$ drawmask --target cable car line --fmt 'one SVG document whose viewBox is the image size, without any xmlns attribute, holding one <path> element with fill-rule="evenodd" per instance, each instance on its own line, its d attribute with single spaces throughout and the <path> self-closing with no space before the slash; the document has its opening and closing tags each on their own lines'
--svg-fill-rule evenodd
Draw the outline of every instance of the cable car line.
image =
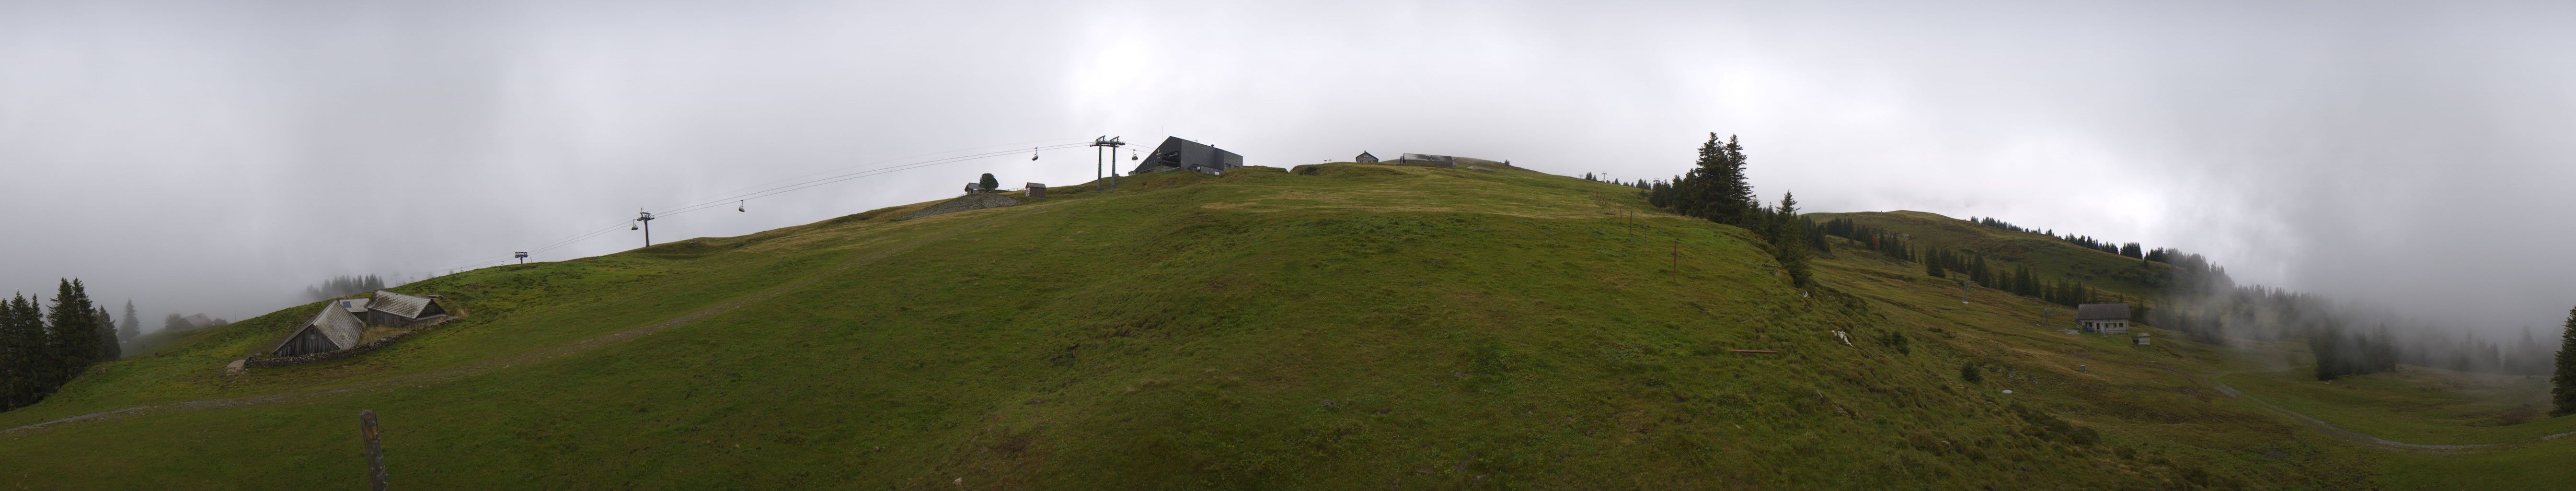
<svg viewBox="0 0 2576 491">
<path fill-rule="evenodd" d="M 724 201 L 736 201 L 738 212 L 747 212 L 747 200 L 792 192 L 818 186 L 889 173 L 1013 154 L 1018 150 L 987 151 L 874 168 L 784 184 L 755 186 L 742 189 L 760 189 L 748 193 L 676 208 L 666 212 L 654 213 L 655 217 L 666 217 L 718 206 Z M 633 225 L 634 219 L 624 219 L 603 227 L 526 250 L 531 255 L 573 245 L 616 230 L 616 225 Z M 476 260 L 421 273 L 425 277 L 439 276 L 452 271 L 510 262 L 511 258 Z M 1088 139 L 1079 143 L 1050 144 L 1031 148 L 1032 160 L 1038 160 L 1038 153 L 1043 150 L 1079 147 L 1088 145 Z M 952 152 L 936 152 L 876 161 L 870 164 Z M 804 177 L 847 169 L 845 168 L 806 174 L 798 177 Z M 1012 143 L 973 148 L 968 150 L 991 149 Z M 1063 139 L 1034 141 L 1068 141 Z"/>
</svg>

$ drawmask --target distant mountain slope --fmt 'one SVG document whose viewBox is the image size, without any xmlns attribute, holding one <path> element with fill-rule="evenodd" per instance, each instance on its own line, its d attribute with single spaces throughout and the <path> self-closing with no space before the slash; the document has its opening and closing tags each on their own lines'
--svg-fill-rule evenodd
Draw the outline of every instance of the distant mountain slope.
<svg viewBox="0 0 2576 491">
<path fill-rule="evenodd" d="M 2005 230 L 1932 213 L 1915 211 L 1888 212 L 1814 213 L 1804 215 L 1817 222 L 1845 218 L 1860 224 L 1911 235 L 1918 247 L 1943 247 L 1983 254 L 1991 261 L 2030 267 L 2040 272 L 2042 280 L 2080 280 L 2087 286 L 2143 299 L 2153 299 L 2171 285 L 2171 265 L 2149 262 L 2079 246 L 2043 234 Z"/>
<path fill-rule="evenodd" d="M 926 202 L 738 237 L 688 239 L 599 258 L 487 268 L 406 285 L 401 292 L 448 295 L 467 318 L 356 359 L 224 375 L 221 366 L 285 336 L 317 303 L 189 335 L 146 357 L 106 364 L 41 405 L 1 414 L 0 476 L 36 488 L 329 488 L 361 485 L 354 417 L 362 409 L 381 414 L 395 485 L 410 488 L 1630 488 L 2022 488 L 2361 487 L 2374 474 L 2374 455 L 2217 393 L 2197 377 L 2225 355 L 2175 339 L 2149 346 L 2056 332 L 2064 310 L 1990 290 L 1969 291 L 1859 250 L 1817 263 L 1822 289 L 1794 290 L 1751 233 L 1647 209 L 1633 188 L 1536 173 L 1383 165 L 1327 165 L 1128 177 L 1115 192 L 1067 185 L 1030 204 L 892 221 Z M 2077 247 L 1986 236 L 1977 246 L 2067 268 L 2111 267 Z M 1970 245 L 1982 235 L 1922 216 L 1873 218 Z"/>
</svg>

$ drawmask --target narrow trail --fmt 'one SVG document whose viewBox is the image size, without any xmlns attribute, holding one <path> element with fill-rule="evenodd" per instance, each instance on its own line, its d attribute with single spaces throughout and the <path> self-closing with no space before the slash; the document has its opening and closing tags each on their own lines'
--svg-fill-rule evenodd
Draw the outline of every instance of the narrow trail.
<svg viewBox="0 0 2576 491">
<path fill-rule="evenodd" d="M 724 313 L 754 302 L 763 301 L 797 290 L 855 267 L 861 266 L 972 230 L 988 227 L 991 221 L 954 229 L 877 252 L 843 264 L 831 270 L 656 322 L 572 342 L 438 370 L 396 376 L 329 389 L 141 405 L 72 416 L 0 430 L 1 435 L 74 422 L 129 417 L 175 411 L 237 407 L 316 398 L 403 385 L 441 382 L 512 366 L 537 363 L 554 357 L 584 352 L 618 342 L 636 338 Z"/>
<path fill-rule="evenodd" d="M 2289 417 L 2319 431 L 2343 440 L 2396 448 L 2422 450 L 2462 450 L 2492 448 L 2535 443 L 2565 437 L 2576 436 L 2576 431 L 2563 432 L 2515 441 L 2467 444 L 2424 444 L 2395 441 L 2347 429 L 2308 415 L 2284 408 L 2245 394 L 2238 389 L 2218 381 L 2218 377 L 2244 373 L 2256 373 L 2260 371 L 2239 371 L 2210 374 L 2204 381 L 2221 393 L 2230 397 L 2251 402 L 2269 411 Z M 2158 367 L 2181 375 L 2181 370 L 2168 367 Z"/>
</svg>

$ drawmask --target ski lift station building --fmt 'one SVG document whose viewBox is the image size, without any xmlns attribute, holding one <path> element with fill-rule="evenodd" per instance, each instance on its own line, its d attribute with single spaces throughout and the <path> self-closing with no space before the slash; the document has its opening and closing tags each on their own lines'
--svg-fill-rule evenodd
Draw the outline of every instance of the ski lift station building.
<svg viewBox="0 0 2576 491">
<path fill-rule="evenodd" d="M 1242 156 L 1207 145 L 1175 137 L 1169 137 L 1157 147 L 1129 174 L 1184 170 L 1212 174 L 1220 174 L 1225 171 L 1243 166 Z"/>
</svg>

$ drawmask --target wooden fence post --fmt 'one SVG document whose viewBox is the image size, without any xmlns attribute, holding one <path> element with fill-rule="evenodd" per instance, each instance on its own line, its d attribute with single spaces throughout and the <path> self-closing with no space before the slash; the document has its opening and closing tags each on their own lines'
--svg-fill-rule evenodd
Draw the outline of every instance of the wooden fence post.
<svg viewBox="0 0 2576 491">
<path fill-rule="evenodd" d="M 360 417 L 361 431 L 367 458 L 372 491 L 386 491 L 388 487 L 388 478 L 385 468 L 380 443 L 377 416 L 372 410 L 362 410 Z"/>
</svg>

